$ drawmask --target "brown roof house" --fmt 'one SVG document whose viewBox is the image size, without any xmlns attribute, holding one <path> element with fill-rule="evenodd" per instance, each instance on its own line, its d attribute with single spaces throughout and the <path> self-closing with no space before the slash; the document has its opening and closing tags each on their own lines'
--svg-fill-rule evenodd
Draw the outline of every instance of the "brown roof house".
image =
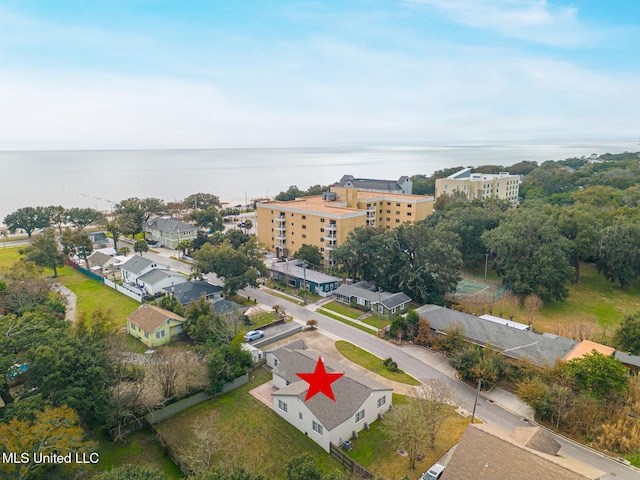
<svg viewBox="0 0 640 480">
<path fill-rule="evenodd" d="M 154 306 L 144 304 L 127 317 L 127 327 L 128 333 L 148 346 L 152 348 L 168 343 L 182 332 L 182 326 L 185 321 L 184 318 L 170 311 Z"/>
<path fill-rule="evenodd" d="M 468 426 L 444 472 L 441 480 L 474 480 L 478 479 L 491 480 L 536 480 L 543 479 L 566 480 L 597 480 L 606 473 L 595 469 L 572 458 L 559 454 L 560 444 L 543 429 L 539 427 L 520 427 L 510 432 L 494 425 L 482 424 L 473 424 Z"/>
<path fill-rule="evenodd" d="M 322 357 L 327 372 L 344 372 L 343 376 L 331 384 L 335 402 L 323 394 L 317 394 L 305 402 L 309 384 L 298 377 L 296 373 L 314 372 L 320 353 L 306 350 L 303 342 L 299 341 L 266 353 L 267 365 L 272 368 L 273 386 L 277 390 L 272 393 L 274 411 L 329 452 L 331 444 L 340 445 L 373 422 L 389 409 L 392 403 L 392 388 L 347 369 L 339 363 L 327 357 Z"/>
</svg>

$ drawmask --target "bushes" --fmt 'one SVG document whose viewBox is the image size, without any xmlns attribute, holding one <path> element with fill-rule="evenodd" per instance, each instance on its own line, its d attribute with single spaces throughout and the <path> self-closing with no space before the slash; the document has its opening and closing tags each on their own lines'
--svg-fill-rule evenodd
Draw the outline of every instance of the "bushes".
<svg viewBox="0 0 640 480">
<path fill-rule="evenodd" d="M 392 372 L 396 372 L 398 371 L 398 367 L 397 362 L 393 361 L 391 357 L 390 357 L 386 359 L 385 359 L 383 363 L 386 369 Z"/>
</svg>

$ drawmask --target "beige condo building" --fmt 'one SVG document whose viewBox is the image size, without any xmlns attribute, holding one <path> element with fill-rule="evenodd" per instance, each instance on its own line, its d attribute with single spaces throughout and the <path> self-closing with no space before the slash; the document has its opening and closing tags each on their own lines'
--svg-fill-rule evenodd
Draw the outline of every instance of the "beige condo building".
<svg viewBox="0 0 640 480">
<path fill-rule="evenodd" d="M 464 193 L 471 200 L 477 199 L 482 200 L 493 197 L 508 200 L 514 205 L 518 203 L 520 176 L 516 175 L 512 175 L 507 172 L 501 172 L 498 174 L 491 174 L 473 173 L 471 168 L 465 168 L 445 178 L 440 179 L 436 179 L 435 188 L 435 197 L 437 198 L 444 194 L 452 194 L 456 192 Z"/>
<path fill-rule="evenodd" d="M 317 246 L 322 254 L 325 267 L 332 265 L 331 251 L 345 241 L 349 233 L 356 227 L 363 226 L 388 230 L 407 222 L 412 223 L 424 219 L 433 212 L 433 197 L 383 192 L 364 191 L 349 187 L 333 186 L 330 191 L 318 196 L 303 197 L 290 201 L 274 201 L 257 203 L 257 231 L 258 239 L 267 250 L 275 252 L 280 256 L 291 256 L 304 244 Z"/>
</svg>

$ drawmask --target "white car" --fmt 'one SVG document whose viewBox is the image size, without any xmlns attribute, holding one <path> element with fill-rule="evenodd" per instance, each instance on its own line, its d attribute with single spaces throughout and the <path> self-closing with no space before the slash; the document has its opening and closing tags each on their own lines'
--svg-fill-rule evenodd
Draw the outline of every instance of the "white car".
<svg viewBox="0 0 640 480">
<path fill-rule="evenodd" d="M 421 480 L 439 480 L 441 477 L 446 467 L 438 463 L 436 463 L 426 472 L 422 475 Z"/>
<path fill-rule="evenodd" d="M 244 340 L 249 342 L 260 338 L 264 336 L 264 332 L 260 330 L 254 330 L 247 332 L 244 336 Z"/>
</svg>

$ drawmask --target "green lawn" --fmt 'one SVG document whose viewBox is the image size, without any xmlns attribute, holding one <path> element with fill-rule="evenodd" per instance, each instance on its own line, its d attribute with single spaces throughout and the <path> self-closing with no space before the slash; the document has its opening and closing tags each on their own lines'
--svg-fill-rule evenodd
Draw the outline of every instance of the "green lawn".
<svg viewBox="0 0 640 480">
<path fill-rule="evenodd" d="M 346 316 L 350 318 L 357 319 L 366 313 L 366 312 L 357 309 L 336 301 L 333 301 L 322 306 L 327 309 Z"/>
<path fill-rule="evenodd" d="M 97 433 L 92 435 L 93 439 L 99 442 L 98 453 L 100 457 L 99 463 L 96 466 L 96 470 L 103 471 L 127 464 L 138 464 L 149 463 L 160 470 L 166 479 L 180 479 L 185 477 L 180 470 L 168 457 L 163 454 L 161 445 L 155 440 L 150 432 L 146 430 L 142 430 L 129 436 L 123 442 L 113 443 L 109 437 L 105 435 Z"/>
<path fill-rule="evenodd" d="M 270 380 L 272 375 L 261 367 L 250 374 L 251 378 L 249 383 L 229 393 L 199 404 L 156 426 L 160 434 L 173 449 L 189 448 L 193 433 L 193 429 L 205 424 L 213 424 L 217 435 L 221 441 L 221 447 L 214 455 L 214 462 L 241 462 L 250 471 L 264 474 L 269 478 L 284 479 L 284 466 L 292 457 L 308 451 L 316 460 L 319 466 L 326 472 L 339 468 L 339 464 L 318 445 L 294 427 L 280 417 L 268 407 L 250 395 L 248 391 Z"/>
<path fill-rule="evenodd" d="M 392 322 L 390 322 L 381 317 L 378 324 L 378 318 L 376 315 L 372 315 L 360 321 L 367 324 L 377 329 L 379 325 L 379 329 L 383 329 L 387 326 Z"/>
<path fill-rule="evenodd" d="M 21 247 L 8 247 L 0 246 L 0 268 L 11 266 L 14 262 L 21 260 L 20 259 L 19 251 Z"/>
<path fill-rule="evenodd" d="M 249 329 L 253 329 L 276 321 L 280 319 L 277 314 L 273 311 L 269 312 L 264 312 L 260 313 L 250 316 L 250 318 L 253 323 Z"/>
<path fill-rule="evenodd" d="M 90 313 L 96 308 L 100 307 L 111 310 L 114 318 L 118 324 L 126 324 L 126 317 L 139 307 L 140 303 L 106 286 L 98 281 L 88 277 L 68 266 L 59 269 L 58 281 L 73 291 L 78 296 L 77 307 L 77 313 L 83 312 Z"/>
<path fill-rule="evenodd" d="M 329 311 L 321 307 L 317 309 L 317 312 L 353 327 L 371 334 L 376 335 L 375 331 L 366 327 L 362 325 L 357 322 L 348 320 Z"/>
<path fill-rule="evenodd" d="M 405 474 L 412 480 L 416 479 L 433 464 L 456 443 L 458 442 L 469 422 L 468 419 L 456 416 L 445 423 L 436 439 L 435 449 L 423 451 L 426 459 L 416 463 L 416 469 L 412 471 L 408 469 L 409 465 L 407 457 L 402 456 L 397 452 L 398 446 L 392 444 L 387 438 L 383 431 L 381 422 L 377 421 L 371 424 L 369 431 L 360 431 L 358 439 L 354 440 L 354 448 L 348 453 L 350 457 L 377 475 L 381 475 L 384 478 L 402 478 Z M 393 394 L 393 405 L 397 407 L 404 402 L 405 396 Z"/>
<path fill-rule="evenodd" d="M 345 357 L 349 360 L 385 378 L 402 383 L 410 385 L 420 385 L 420 382 L 404 372 L 400 370 L 393 372 L 389 371 L 384 365 L 382 359 L 348 342 L 340 340 L 335 343 L 337 350 Z"/>
</svg>

